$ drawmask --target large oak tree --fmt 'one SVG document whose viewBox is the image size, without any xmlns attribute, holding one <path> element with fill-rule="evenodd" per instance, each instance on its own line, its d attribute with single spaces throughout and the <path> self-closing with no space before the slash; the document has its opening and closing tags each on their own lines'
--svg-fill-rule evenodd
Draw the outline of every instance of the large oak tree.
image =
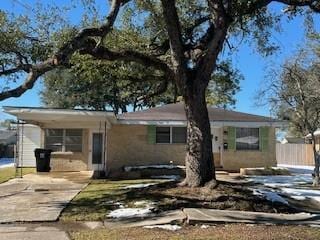
<svg viewBox="0 0 320 240">
<path fill-rule="evenodd" d="M 208 114 L 205 97 L 207 88 L 212 75 L 218 66 L 221 53 L 230 36 L 242 34 L 246 37 L 255 38 L 258 42 L 258 50 L 268 50 L 268 38 L 271 34 L 268 30 L 278 18 L 269 11 L 268 6 L 275 2 L 288 5 L 285 14 L 304 14 L 308 11 L 320 12 L 320 4 L 318 0 L 252 0 L 248 1 L 236 0 L 147 0 L 143 1 L 125 0 L 112 0 L 104 23 L 95 27 L 87 27 L 75 32 L 62 46 L 52 48 L 52 52 L 48 58 L 30 58 L 25 55 L 34 56 L 43 50 L 42 43 L 23 31 L 18 30 L 14 24 L 1 29 L 1 42 L 6 44 L 1 44 L 1 65 L 0 76 L 9 76 L 16 73 L 26 72 L 27 76 L 24 83 L 12 89 L 4 88 L 0 96 L 0 100 L 12 97 L 19 97 L 26 91 L 32 88 L 37 80 L 46 73 L 60 66 L 68 67 L 74 54 L 89 55 L 98 60 L 133 62 L 140 64 L 146 68 L 155 68 L 164 79 L 158 86 L 156 93 L 162 93 L 167 85 L 167 81 L 174 81 L 184 99 L 186 116 L 188 121 L 187 132 L 188 138 L 186 160 L 186 178 L 182 184 L 190 186 L 199 186 L 207 184 L 214 187 L 215 179 L 215 173 L 213 164 L 212 147 Z M 106 39 L 118 26 L 116 22 L 118 16 L 123 17 L 121 9 L 130 11 L 136 20 L 132 24 L 136 26 L 140 34 L 148 34 L 149 45 L 138 48 L 131 46 L 110 48 Z M 17 31 L 20 39 L 24 39 L 27 41 L 17 41 Z"/>
</svg>

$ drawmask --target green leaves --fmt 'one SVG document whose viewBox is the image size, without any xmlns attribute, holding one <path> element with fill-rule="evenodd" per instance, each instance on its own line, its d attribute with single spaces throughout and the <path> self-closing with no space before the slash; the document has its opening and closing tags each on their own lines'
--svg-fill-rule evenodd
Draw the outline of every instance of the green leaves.
<svg viewBox="0 0 320 240">
<path fill-rule="evenodd" d="M 235 69 L 232 69 L 231 61 L 222 61 L 218 66 L 216 70 L 212 75 L 207 91 L 206 98 L 208 104 L 211 105 L 223 107 L 228 106 L 232 106 L 236 104 L 235 95 L 240 89 L 240 85 L 239 87 L 240 81 L 244 78 L 239 71 Z"/>
</svg>

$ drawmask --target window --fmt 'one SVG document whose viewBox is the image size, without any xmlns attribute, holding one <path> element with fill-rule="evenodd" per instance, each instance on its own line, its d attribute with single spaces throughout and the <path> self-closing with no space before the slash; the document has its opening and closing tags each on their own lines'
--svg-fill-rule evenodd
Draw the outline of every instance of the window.
<svg viewBox="0 0 320 240">
<path fill-rule="evenodd" d="M 187 135 L 186 127 L 156 127 L 156 143 L 168 143 L 166 144 L 175 143 L 186 143 Z"/>
<path fill-rule="evenodd" d="M 236 128 L 236 150 L 259 150 L 259 128 Z"/>
<path fill-rule="evenodd" d="M 82 152 L 82 129 L 46 129 L 45 132 L 45 148 L 53 150 L 55 152 Z"/>
<path fill-rule="evenodd" d="M 65 151 L 78 152 L 82 152 L 82 130 L 80 129 L 66 129 L 65 132 Z"/>
<path fill-rule="evenodd" d="M 170 127 L 157 127 L 156 130 L 156 143 L 170 143 Z"/>
<path fill-rule="evenodd" d="M 62 151 L 63 141 L 63 129 L 46 129 L 45 132 L 45 148 L 51 149 L 52 150 L 56 152 L 60 152 Z"/>
<path fill-rule="evenodd" d="M 172 127 L 172 143 L 186 143 L 187 135 L 186 127 Z"/>
</svg>

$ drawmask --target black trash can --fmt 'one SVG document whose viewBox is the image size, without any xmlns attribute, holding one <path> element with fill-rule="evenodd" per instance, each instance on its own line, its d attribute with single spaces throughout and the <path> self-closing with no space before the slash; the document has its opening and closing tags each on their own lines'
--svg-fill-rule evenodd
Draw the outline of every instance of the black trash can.
<svg viewBox="0 0 320 240">
<path fill-rule="evenodd" d="M 48 149 L 47 149 L 38 148 L 34 150 L 35 155 L 36 159 L 36 164 L 37 172 L 48 172 L 51 170 L 50 166 L 50 162 L 51 154 L 52 150 Z"/>
</svg>

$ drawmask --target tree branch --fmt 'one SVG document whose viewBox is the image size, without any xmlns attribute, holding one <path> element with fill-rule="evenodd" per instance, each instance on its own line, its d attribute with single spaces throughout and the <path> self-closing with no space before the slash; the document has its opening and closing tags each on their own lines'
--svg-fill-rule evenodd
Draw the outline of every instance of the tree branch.
<svg viewBox="0 0 320 240">
<path fill-rule="evenodd" d="M 25 92 L 33 87 L 38 78 L 44 74 L 45 73 L 53 69 L 54 68 L 53 59 L 50 59 L 40 64 L 33 66 L 29 69 L 29 73 L 24 83 L 17 87 L 13 89 L 0 93 L 0 101 L 12 97 L 18 97 L 22 95 Z"/>
<path fill-rule="evenodd" d="M 209 0 L 208 1 L 209 8 L 212 15 L 212 20 L 213 24 L 205 39 L 206 46 L 205 47 L 205 51 L 204 55 L 200 57 L 197 63 L 196 70 L 197 68 L 196 79 L 202 80 L 208 83 L 212 72 L 216 66 L 215 65 L 218 56 L 223 46 L 224 42 L 226 38 L 228 29 L 231 23 L 231 18 L 229 17 L 230 5 L 230 1 L 226 1 L 224 4 L 223 1 Z"/>
<path fill-rule="evenodd" d="M 30 71 L 24 83 L 17 87 L 13 89 L 0 93 L 0 101 L 12 97 L 19 97 L 25 92 L 33 87 L 38 78 L 47 72 L 59 66 L 67 65 L 73 53 L 80 49 L 84 47 L 87 42 L 88 37 L 99 37 L 103 38 L 105 36 L 111 31 L 119 11 L 120 7 L 131 0 L 112 0 L 110 10 L 105 24 L 98 28 L 86 28 L 82 30 L 73 38 L 60 49 L 57 52 L 52 58 L 50 58 L 42 63 L 30 66 Z"/>
<path fill-rule="evenodd" d="M 153 67 L 159 70 L 161 70 L 167 73 L 173 74 L 172 70 L 170 68 L 166 63 L 159 59 L 155 57 L 144 54 L 136 51 L 128 50 L 123 51 L 119 52 L 112 51 L 105 47 L 101 46 L 95 47 L 94 42 L 90 45 L 87 45 L 87 47 L 80 50 L 81 55 L 82 54 L 88 54 L 92 56 L 97 59 L 112 61 L 117 60 L 122 60 L 128 62 L 133 61 L 141 64 L 145 66 L 146 67 Z"/>
<path fill-rule="evenodd" d="M 177 11 L 175 4 L 175 0 L 161 0 L 163 13 L 166 24 L 167 31 L 169 39 L 171 52 L 171 60 L 173 68 L 175 74 L 175 78 L 181 90 L 185 87 L 185 83 L 187 80 L 187 65 L 184 53 L 183 43 L 182 39 L 181 28 Z"/>
</svg>

